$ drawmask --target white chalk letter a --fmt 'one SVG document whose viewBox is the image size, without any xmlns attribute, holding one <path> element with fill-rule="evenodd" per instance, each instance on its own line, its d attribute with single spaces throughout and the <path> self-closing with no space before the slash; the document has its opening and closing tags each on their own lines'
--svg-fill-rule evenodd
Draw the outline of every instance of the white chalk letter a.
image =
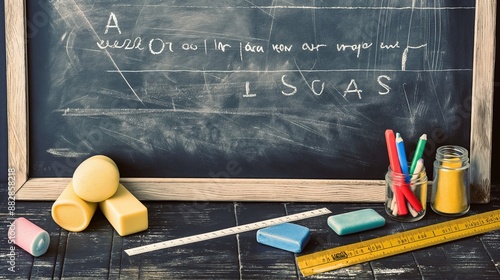
<svg viewBox="0 0 500 280">
<path fill-rule="evenodd" d="M 354 79 L 351 79 L 351 80 L 347 88 L 344 92 L 344 98 L 347 94 L 348 93 L 357 93 L 359 99 L 362 99 L 361 95 L 362 91 L 362 90 L 359 89 Z"/>
<path fill-rule="evenodd" d="M 121 31 L 118 24 L 118 21 L 115 14 L 112 12 L 111 12 L 109 17 L 108 22 L 106 26 L 106 29 L 104 34 L 107 34 L 109 30 L 109 28 L 116 28 L 118 31 L 120 35 L 121 33 Z M 113 20 L 113 24 L 112 26 L 112 22 Z"/>
</svg>

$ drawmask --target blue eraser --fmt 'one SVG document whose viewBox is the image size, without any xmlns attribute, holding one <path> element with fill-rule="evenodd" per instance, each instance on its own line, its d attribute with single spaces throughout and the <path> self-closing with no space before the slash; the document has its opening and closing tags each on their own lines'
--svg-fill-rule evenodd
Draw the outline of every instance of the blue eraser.
<svg viewBox="0 0 500 280">
<path fill-rule="evenodd" d="M 288 251 L 296 253 L 300 253 L 310 239 L 310 230 L 306 227 L 295 224 L 289 223 L 284 223 L 273 226 L 261 229 L 257 231 L 257 242 L 266 245 Z"/>
<path fill-rule="evenodd" d="M 373 209 L 364 209 L 341 214 L 330 216 L 327 220 L 328 225 L 339 235 L 345 235 L 381 227 L 385 225 L 385 219 Z"/>
</svg>

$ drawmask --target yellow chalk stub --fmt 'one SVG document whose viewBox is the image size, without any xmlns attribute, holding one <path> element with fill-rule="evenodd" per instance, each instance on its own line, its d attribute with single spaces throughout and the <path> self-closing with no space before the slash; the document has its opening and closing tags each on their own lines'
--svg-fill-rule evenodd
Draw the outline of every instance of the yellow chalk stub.
<svg viewBox="0 0 500 280">
<path fill-rule="evenodd" d="M 99 203 L 99 207 L 105 216 L 118 233 L 119 235 L 123 236 L 128 235 L 148 229 L 148 212 L 146 207 L 121 184 L 120 183 L 118 189 L 112 197 Z"/>
<path fill-rule="evenodd" d="M 467 210 L 468 206 L 467 196 L 466 192 L 467 190 L 463 180 L 463 171 L 459 169 L 462 165 L 461 161 L 458 159 L 453 159 L 447 162 L 443 162 L 442 166 L 443 168 L 439 169 L 438 174 L 437 188 L 433 205 L 433 209 L 444 214 L 454 214 L 461 213 Z"/>
<path fill-rule="evenodd" d="M 74 191 L 73 185 L 71 181 L 52 206 L 52 218 L 61 227 L 69 231 L 76 232 L 83 231 L 89 224 L 97 208 L 97 203 L 88 202 L 80 198 Z"/>
<path fill-rule="evenodd" d="M 84 200 L 91 202 L 100 202 L 109 198 L 117 191 L 120 177 L 118 169 L 113 160 L 103 155 L 98 155 L 89 158 L 84 161 L 78 166 L 73 175 L 73 185 L 75 193 Z"/>
</svg>

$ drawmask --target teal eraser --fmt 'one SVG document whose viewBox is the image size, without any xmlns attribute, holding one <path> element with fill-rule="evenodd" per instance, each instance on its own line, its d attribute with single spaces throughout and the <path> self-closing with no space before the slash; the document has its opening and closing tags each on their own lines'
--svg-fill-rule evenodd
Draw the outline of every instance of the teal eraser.
<svg viewBox="0 0 500 280">
<path fill-rule="evenodd" d="M 385 225 L 385 219 L 373 209 L 364 209 L 341 214 L 330 216 L 327 220 L 328 225 L 339 235 L 345 235 L 381 227 Z"/>
<path fill-rule="evenodd" d="M 257 231 L 257 242 L 266 245 L 288 251 L 296 253 L 300 253 L 310 239 L 310 230 L 306 227 L 295 224 L 289 223 L 284 223 L 273 226 L 261 229 Z"/>
</svg>

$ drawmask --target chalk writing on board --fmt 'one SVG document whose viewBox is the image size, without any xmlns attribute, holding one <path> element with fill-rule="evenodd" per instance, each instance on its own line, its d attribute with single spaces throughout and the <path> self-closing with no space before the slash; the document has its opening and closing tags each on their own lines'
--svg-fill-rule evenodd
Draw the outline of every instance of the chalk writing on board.
<svg viewBox="0 0 500 280">
<path fill-rule="evenodd" d="M 204 56 L 209 57 L 211 52 L 238 52 L 240 61 L 243 61 L 246 53 L 259 53 L 263 55 L 271 51 L 275 55 L 283 55 L 296 50 L 306 52 L 319 52 L 323 49 L 329 48 L 327 44 L 317 43 L 286 44 L 269 42 L 268 47 L 262 44 L 250 42 L 237 42 L 229 44 L 219 39 L 213 39 L 199 38 L 192 42 L 187 39 L 181 40 L 176 43 L 167 39 L 157 38 L 147 39 L 140 36 L 134 38 L 127 38 L 119 40 L 115 39 L 99 39 L 97 43 L 98 48 L 102 50 L 111 49 L 115 49 L 127 51 L 132 51 L 145 52 L 152 55 L 166 55 L 180 52 L 186 55 L 193 55 L 193 52 L 197 52 Z M 368 50 L 374 46 L 373 42 L 362 42 L 353 44 L 339 43 L 334 44 L 337 52 L 353 52 L 356 54 L 355 58 L 359 59 L 361 55 L 362 51 Z M 118 18 L 115 13 L 110 12 L 107 24 L 103 27 L 105 35 L 109 33 L 115 33 L 120 35 L 127 32 L 120 27 Z M 386 91 L 378 91 L 381 96 L 389 93 L 392 88 L 383 81 L 389 81 L 392 79 L 387 75 L 381 75 L 376 77 L 378 85 Z M 406 70 L 406 66 L 409 50 L 415 50 L 420 48 L 424 48 L 428 44 L 423 44 L 419 46 L 408 46 L 401 52 L 401 70 Z M 356 93 L 359 99 L 362 99 L 362 90 L 358 88 L 356 82 L 353 78 L 342 93 L 345 98 L 348 93 Z M 311 92 L 315 95 L 321 95 L 325 88 L 325 83 L 320 80 L 313 80 L 309 85 Z M 286 75 L 281 75 L 281 81 L 282 85 L 288 88 L 288 91 L 281 90 L 283 95 L 290 96 L 297 93 L 297 87 L 291 84 L 286 81 Z M 401 49 L 399 41 L 390 44 L 382 41 L 378 47 L 380 51 L 388 50 Z M 143 70 L 110 70 L 107 72 L 136 73 L 173 71 L 171 70 Z M 250 92 L 251 83 L 247 81 L 244 83 L 245 91 L 244 97 L 256 97 L 256 94 Z M 183 71 L 188 72 L 194 72 L 197 70 L 174 70 L 177 72 Z M 234 72 L 240 72 L 240 70 L 231 69 L 225 71 Z M 316 90 L 315 84 L 319 84 L 320 90 Z M 204 74 L 212 70 L 203 69 Z M 269 70 L 264 71 L 260 70 L 256 72 L 268 72 Z M 199 45 L 195 42 L 202 40 Z M 422 51 L 419 55 L 425 55 Z M 280 73 L 285 71 L 278 70 Z"/>
<path fill-rule="evenodd" d="M 236 162 L 241 169 L 237 176 L 246 177 L 357 178 L 382 178 L 386 168 L 384 149 L 383 131 L 389 127 L 401 132 L 409 144 L 421 134 L 439 126 L 457 144 L 468 145 L 467 127 L 453 125 L 458 105 L 470 95 L 472 60 L 471 42 L 473 34 L 474 0 L 450 1 L 410 0 L 396 1 L 288 1 L 286 5 L 271 5 L 272 1 L 191 1 L 182 5 L 173 0 L 138 3 L 134 1 L 100 1 L 74 0 L 38 4 L 51 15 L 50 36 L 36 36 L 31 39 L 32 51 L 42 53 L 34 64 L 37 74 L 32 83 L 33 103 L 41 108 L 32 114 L 36 125 L 44 129 L 34 129 L 33 135 L 44 142 L 34 152 L 34 173 L 53 173 L 53 163 L 62 159 L 74 165 L 90 154 L 103 153 L 114 158 L 125 176 L 206 177 L 225 169 L 228 162 Z"/>
</svg>

